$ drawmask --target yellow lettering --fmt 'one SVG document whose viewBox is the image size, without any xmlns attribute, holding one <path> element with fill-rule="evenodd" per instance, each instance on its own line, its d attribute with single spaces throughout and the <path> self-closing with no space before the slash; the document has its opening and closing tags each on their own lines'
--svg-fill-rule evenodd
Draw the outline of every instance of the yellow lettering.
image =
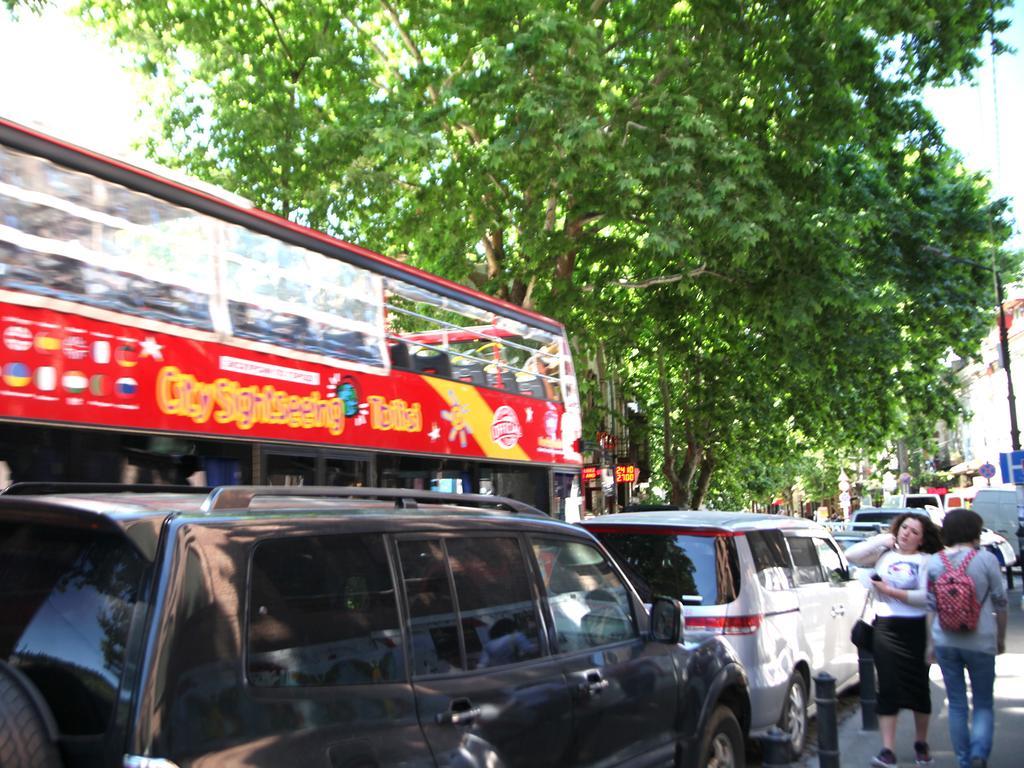
<svg viewBox="0 0 1024 768">
<path fill-rule="evenodd" d="M 421 404 L 417 402 L 410 406 L 407 402 L 401 399 L 394 399 L 389 402 L 382 396 L 372 395 L 367 397 L 367 402 L 369 406 L 370 425 L 371 429 L 379 431 L 396 431 L 410 433 L 421 432 L 423 427 L 422 410 Z"/>
<path fill-rule="evenodd" d="M 319 391 L 305 396 L 292 394 L 269 385 L 259 388 L 255 386 L 243 387 L 239 382 L 223 377 L 211 382 L 203 382 L 174 366 L 165 366 L 158 372 L 155 390 L 156 402 L 161 412 L 167 415 L 187 418 L 198 424 L 203 424 L 212 419 L 222 425 L 235 424 L 240 430 L 249 430 L 257 425 L 268 424 L 275 425 L 285 424 L 294 429 L 326 429 L 331 435 L 338 436 L 344 432 L 345 418 L 344 404 L 340 399 L 322 400 Z"/>
</svg>

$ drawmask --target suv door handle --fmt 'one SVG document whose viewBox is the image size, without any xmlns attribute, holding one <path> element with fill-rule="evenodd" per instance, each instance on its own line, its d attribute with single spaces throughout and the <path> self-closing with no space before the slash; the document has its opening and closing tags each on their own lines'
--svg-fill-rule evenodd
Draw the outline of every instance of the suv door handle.
<svg viewBox="0 0 1024 768">
<path fill-rule="evenodd" d="M 585 680 L 577 684 L 577 689 L 580 694 L 591 697 L 598 695 L 609 687 L 609 681 L 604 679 L 599 671 L 592 670 L 585 673 Z"/>
<path fill-rule="evenodd" d="M 466 725 L 471 723 L 481 716 L 483 710 L 479 707 L 474 707 L 469 699 L 461 698 L 450 702 L 447 712 L 438 713 L 435 717 L 436 722 L 440 725 Z"/>
</svg>

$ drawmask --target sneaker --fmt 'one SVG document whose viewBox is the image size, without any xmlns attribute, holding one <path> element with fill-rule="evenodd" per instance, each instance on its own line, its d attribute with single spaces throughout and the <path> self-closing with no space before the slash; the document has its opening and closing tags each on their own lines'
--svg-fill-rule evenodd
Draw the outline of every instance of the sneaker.
<svg viewBox="0 0 1024 768">
<path fill-rule="evenodd" d="M 975 757 L 971 759 L 970 768 L 987 768 L 987 764 L 986 760 L 980 757 Z"/>
<path fill-rule="evenodd" d="M 914 742 L 915 758 L 915 766 L 934 766 L 934 761 L 930 755 L 930 751 L 927 742 L 919 741 Z"/>
<path fill-rule="evenodd" d="M 897 765 L 897 760 L 893 751 L 887 748 L 883 748 L 872 760 L 871 765 L 881 768 L 885 768 Z"/>
</svg>

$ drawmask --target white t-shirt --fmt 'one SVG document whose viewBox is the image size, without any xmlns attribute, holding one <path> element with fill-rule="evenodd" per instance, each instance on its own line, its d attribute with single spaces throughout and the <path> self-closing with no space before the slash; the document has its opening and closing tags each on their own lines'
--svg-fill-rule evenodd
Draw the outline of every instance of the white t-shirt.
<svg viewBox="0 0 1024 768">
<path fill-rule="evenodd" d="M 926 615 L 926 600 L 928 581 L 927 565 L 931 556 L 924 553 L 904 554 L 894 550 L 888 550 L 879 557 L 875 564 L 875 571 L 885 583 L 898 589 L 914 593 L 911 598 L 917 605 L 875 592 L 874 607 L 875 615 L 881 617 L 922 617 Z"/>
</svg>

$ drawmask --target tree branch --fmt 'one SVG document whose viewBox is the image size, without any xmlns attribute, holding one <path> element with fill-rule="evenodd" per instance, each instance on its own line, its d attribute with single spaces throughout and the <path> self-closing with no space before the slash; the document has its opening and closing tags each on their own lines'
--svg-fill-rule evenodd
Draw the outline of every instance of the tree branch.
<svg viewBox="0 0 1024 768">
<path fill-rule="evenodd" d="M 381 4 L 385 11 L 390 17 L 398 33 L 402 39 L 408 52 L 412 55 L 418 66 L 425 67 L 425 61 L 419 48 L 400 20 L 399 13 L 389 0 L 381 0 Z M 428 84 L 427 88 L 433 102 L 436 105 L 440 103 L 440 96 L 436 87 L 432 84 Z"/>
<path fill-rule="evenodd" d="M 293 67 L 298 67 L 298 70 L 293 70 L 292 83 L 296 83 L 305 66 L 305 62 L 297 66 L 295 58 L 282 33 L 278 25 L 275 17 L 272 11 L 263 0 L 259 0 L 259 5 L 267 15 L 276 36 L 287 58 Z"/>
<path fill-rule="evenodd" d="M 693 279 L 707 275 L 732 282 L 735 278 L 707 269 L 704 264 L 686 273 L 680 273 L 655 277 L 640 281 L 630 281 L 622 278 L 612 283 L 619 287 L 641 289 L 659 285 L 675 283 L 687 279 Z M 600 286 L 588 285 L 583 285 L 580 290 L 591 292 L 597 290 Z"/>
</svg>

